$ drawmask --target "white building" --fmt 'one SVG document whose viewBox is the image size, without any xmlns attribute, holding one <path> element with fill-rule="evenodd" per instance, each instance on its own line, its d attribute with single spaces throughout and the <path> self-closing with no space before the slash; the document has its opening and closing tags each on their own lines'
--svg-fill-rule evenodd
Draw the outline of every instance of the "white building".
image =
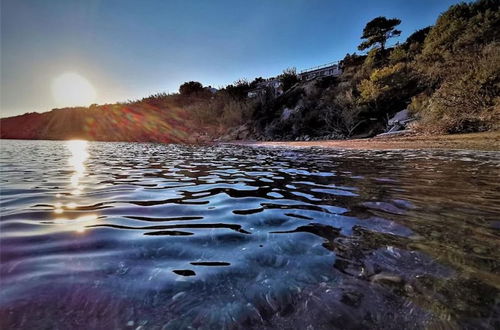
<svg viewBox="0 0 500 330">
<path fill-rule="evenodd" d="M 302 70 L 299 74 L 300 79 L 305 81 L 315 79 L 320 77 L 333 76 L 339 76 L 342 72 L 338 62 L 332 62 L 326 64 L 315 67 L 308 69 Z"/>
</svg>

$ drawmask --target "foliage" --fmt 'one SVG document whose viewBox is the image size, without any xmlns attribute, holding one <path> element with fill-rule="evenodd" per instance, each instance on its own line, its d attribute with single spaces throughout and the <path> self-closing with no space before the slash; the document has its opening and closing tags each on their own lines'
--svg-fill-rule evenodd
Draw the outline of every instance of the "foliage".
<svg viewBox="0 0 500 330">
<path fill-rule="evenodd" d="M 372 109 L 373 114 L 380 118 L 387 117 L 404 108 L 409 103 L 412 96 L 420 92 L 422 88 L 418 83 L 418 78 L 409 65 L 403 62 L 398 63 L 374 70 L 368 79 L 364 79 L 358 86 L 360 94 L 359 103 L 369 105 Z"/>
<path fill-rule="evenodd" d="M 222 90 L 226 93 L 233 98 L 237 100 L 244 100 L 247 96 L 248 92 L 251 88 L 250 85 L 247 80 L 243 79 L 241 79 L 232 84 L 227 86 Z"/>
<path fill-rule="evenodd" d="M 386 64 L 387 60 L 386 54 L 385 50 L 379 49 L 380 48 L 375 48 L 371 50 L 370 50 L 367 55 L 362 65 L 361 66 L 361 71 L 360 73 L 362 74 L 363 78 L 365 78 L 370 74 L 372 70 L 382 67 Z"/>
<path fill-rule="evenodd" d="M 422 44 L 425 40 L 428 34 L 432 28 L 432 26 L 428 26 L 428 27 L 423 28 L 416 31 L 410 35 L 407 39 L 405 43 L 406 45 L 410 45 L 415 43 L 420 44 Z"/>
<path fill-rule="evenodd" d="M 249 88 L 255 88 L 261 83 L 265 81 L 265 79 L 261 77 L 257 77 L 259 78 L 256 78 L 251 82 L 249 86 L 251 87 Z"/>
<path fill-rule="evenodd" d="M 344 58 L 344 59 L 340 61 L 340 65 L 343 69 L 344 71 L 349 68 L 352 67 L 356 67 L 362 65 L 365 60 L 366 56 L 357 55 L 356 53 L 351 54 L 347 53 Z"/>
<path fill-rule="evenodd" d="M 407 38 L 406 42 L 397 48 L 401 48 L 405 50 L 405 59 L 403 60 L 409 61 L 413 61 L 417 55 L 421 53 L 424 42 L 426 38 L 432 27 L 430 26 L 416 31 Z"/>
<path fill-rule="evenodd" d="M 213 137 L 222 135 L 233 127 L 244 124 L 261 139 L 294 139 L 301 136 L 318 137 L 331 137 L 370 136 L 383 131 L 387 118 L 406 107 L 418 118 L 417 129 L 428 132 L 451 133 L 500 129 L 500 22 L 500 0 L 481 0 L 471 3 L 462 3 L 452 6 L 438 18 L 435 25 L 415 31 L 403 43 L 391 48 L 385 48 L 388 39 L 401 34 L 396 28 L 400 23 L 399 19 L 378 17 L 369 22 L 363 31 L 360 50 L 369 49 L 367 55 L 347 54 L 340 63 L 342 74 L 338 77 L 329 77 L 300 82 L 295 68 L 289 68 L 277 77 L 281 82 L 284 93 L 278 96 L 274 89 L 265 86 L 266 80 L 260 77 L 249 82 L 243 78 L 214 92 L 195 81 L 184 82 L 179 88 L 179 94 L 158 93 L 139 100 L 113 105 L 93 105 L 78 111 L 110 119 L 105 124 L 119 121 L 124 113 L 128 118 L 122 130 L 112 137 L 118 140 L 129 133 L 137 139 L 163 141 L 164 132 L 171 132 L 170 140 L 180 141 L 189 138 L 178 133 L 173 127 L 182 126 L 184 131 L 213 132 Z M 56 116 L 72 117 L 70 112 L 56 110 L 49 116 L 52 122 Z M 112 134 L 97 129 L 94 133 L 97 139 Z M 40 127 L 34 126 L 26 130 L 30 135 L 39 132 Z M 249 98 L 248 92 L 259 89 L 259 97 Z M 146 129 L 139 127 L 141 121 L 149 123 Z M 60 137 L 49 132 L 45 137 L 49 138 Z M 62 126 L 54 129 L 63 132 L 68 128 Z M 86 126 L 80 123 L 76 130 Z M 15 118 L 21 123 L 25 118 Z M 90 131 L 80 134 L 86 137 Z"/>
<path fill-rule="evenodd" d="M 328 107 L 325 110 L 323 114 L 325 122 L 331 132 L 335 132 L 342 136 L 350 137 L 360 125 L 367 121 L 361 117 L 361 113 L 367 109 L 359 105 L 352 89 L 348 88 L 349 89 L 336 88 Z"/>
<path fill-rule="evenodd" d="M 287 91 L 294 85 L 299 81 L 295 67 L 291 67 L 284 70 L 282 74 L 277 77 L 281 81 L 283 90 L 285 92 Z"/>
<path fill-rule="evenodd" d="M 251 117 L 253 110 L 251 101 L 242 101 L 237 99 L 232 95 L 226 91 L 219 94 L 209 100 L 192 104 L 187 109 L 195 121 L 196 125 L 200 127 L 214 126 L 222 130 L 242 124 Z"/>
<path fill-rule="evenodd" d="M 396 18 L 388 19 L 385 17 L 381 16 L 375 18 L 367 23 L 363 31 L 362 39 L 367 39 L 358 46 L 358 50 L 364 50 L 374 46 L 377 46 L 384 50 L 386 43 L 389 38 L 399 36 L 401 33 L 401 31 L 394 28 L 402 22 Z"/>
<path fill-rule="evenodd" d="M 425 40 L 421 55 L 418 59 L 418 67 L 437 84 L 445 79 L 449 74 L 449 69 L 457 64 L 455 57 L 461 54 L 467 54 L 478 53 L 485 45 L 500 40 L 500 18 L 499 1 L 491 0 L 481 0 L 471 4 L 463 3 L 453 6 L 439 17 L 435 25 L 431 30 Z"/>
<path fill-rule="evenodd" d="M 220 134 L 235 126 L 245 124 L 264 139 L 294 139 L 299 136 L 324 136 L 349 137 L 355 135 L 369 136 L 383 131 L 387 118 L 406 107 L 419 119 L 417 128 L 425 131 L 449 133 L 498 129 L 500 121 L 499 79 L 500 75 L 500 28 L 499 0 L 481 0 L 471 3 L 461 3 L 451 7 L 439 17 L 435 25 L 415 31 L 402 43 L 386 49 L 387 40 L 401 34 L 397 28 L 401 20 L 393 18 L 378 17 L 367 23 L 362 34 L 363 43 L 359 46 L 360 50 L 370 49 L 366 55 L 347 54 L 340 64 L 343 73 L 338 77 L 323 78 L 308 82 L 300 82 L 295 68 L 289 68 L 276 78 L 281 82 L 284 93 L 278 96 L 271 87 L 264 87 L 265 79 L 259 77 L 252 81 L 240 80 L 221 89 L 214 94 L 197 82 L 187 82 L 180 86 L 179 94 L 156 94 L 131 104 L 135 106 L 150 106 L 156 109 L 182 109 L 192 121 L 192 125 L 202 130 L 213 128 Z M 254 89 L 260 89 L 259 97 L 249 98 L 247 93 Z"/>
<path fill-rule="evenodd" d="M 393 65 L 401 62 L 405 62 L 407 60 L 408 56 L 407 50 L 402 46 L 401 45 L 396 47 L 390 52 L 389 59 L 389 63 Z"/>
<path fill-rule="evenodd" d="M 325 77 L 321 77 L 316 80 L 315 86 L 321 89 L 325 89 L 331 86 L 338 84 L 339 80 L 337 77 L 333 76 L 327 76 Z"/>
<path fill-rule="evenodd" d="M 500 45 L 496 43 L 484 48 L 480 54 L 470 54 L 457 56 L 454 61 L 458 62 L 452 68 L 454 79 L 444 79 L 437 90 L 433 93 L 428 102 L 428 106 L 422 110 L 423 119 L 426 126 L 432 131 L 449 133 L 482 131 L 497 128 L 500 121 L 500 59 L 498 55 L 500 51 Z"/>
<path fill-rule="evenodd" d="M 186 82 L 182 84 L 179 88 L 179 93 L 184 96 L 188 96 L 195 95 L 202 92 L 204 89 L 202 84 L 198 82 L 192 81 L 188 82 Z"/>
<path fill-rule="evenodd" d="M 135 103 L 141 103 L 150 105 L 156 107 L 165 107 L 169 102 L 170 95 L 165 93 L 157 93 L 144 98 L 143 98 L 138 102 Z"/>
<path fill-rule="evenodd" d="M 473 3 L 463 3 L 453 6 L 439 17 L 436 24 L 430 31 L 424 42 L 421 54 L 416 57 L 414 67 L 422 73 L 431 88 L 435 91 L 429 98 L 427 108 L 419 110 L 422 117 L 421 126 L 429 130 L 449 133 L 493 129 L 498 126 L 499 120 L 498 107 L 500 67 L 499 59 L 500 18 L 499 1 L 489 0 L 481 0 Z"/>
<path fill-rule="evenodd" d="M 369 78 L 362 81 L 359 87 L 361 95 L 361 99 L 366 102 L 373 102 L 387 94 L 392 94 L 395 89 L 401 90 L 407 82 L 407 74 L 406 65 L 402 63 L 398 63 L 391 66 L 387 66 L 380 69 L 375 69 L 371 74 Z"/>
</svg>

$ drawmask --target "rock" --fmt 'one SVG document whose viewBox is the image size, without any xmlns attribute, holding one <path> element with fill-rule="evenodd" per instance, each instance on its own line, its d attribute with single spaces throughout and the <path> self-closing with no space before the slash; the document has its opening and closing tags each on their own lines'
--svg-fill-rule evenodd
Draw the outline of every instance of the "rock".
<svg viewBox="0 0 500 330">
<path fill-rule="evenodd" d="M 391 126 L 398 124 L 402 124 L 410 118 L 410 114 L 407 108 L 396 113 L 393 117 L 388 120 L 388 125 Z"/>
<path fill-rule="evenodd" d="M 414 118 L 411 118 L 409 110 L 405 109 L 396 113 L 393 117 L 388 120 L 387 127 L 385 131 L 386 134 L 391 133 L 397 133 L 403 131 L 406 129 L 408 124 L 414 120 Z"/>
<path fill-rule="evenodd" d="M 248 126 L 249 125 L 241 125 L 236 131 L 236 139 L 241 140 L 247 140 L 250 136 L 250 130 Z"/>
<path fill-rule="evenodd" d="M 288 120 L 292 114 L 293 112 L 293 110 L 285 107 L 283 110 L 283 111 L 281 115 L 281 120 L 284 121 Z"/>
</svg>

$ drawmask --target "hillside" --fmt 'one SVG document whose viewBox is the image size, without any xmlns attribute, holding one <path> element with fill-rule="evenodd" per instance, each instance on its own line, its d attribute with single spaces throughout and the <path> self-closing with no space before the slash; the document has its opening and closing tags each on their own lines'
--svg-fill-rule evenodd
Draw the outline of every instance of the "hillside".
<svg viewBox="0 0 500 330">
<path fill-rule="evenodd" d="M 159 93 L 134 102 L 71 109 L 58 109 L 42 114 L 33 113 L 0 120 L 1 138 L 50 139 L 84 138 L 90 140 L 178 142 L 245 140 L 312 140 L 372 137 L 388 130 L 389 119 L 404 109 L 410 119 L 401 126 L 418 134 L 447 134 L 495 131 L 500 129 L 500 6 L 499 0 L 481 0 L 471 3 L 462 3 L 452 6 L 438 17 L 435 25 L 415 31 L 403 42 L 387 47 L 392 38 L 402 34 L 397 28 L 401 21 L 396 18 L 377 17 L 367 23 L 361 35 L 360 54 L 347 54 L 339 63 L 339 75 L 305 79 L 292 68 L 287 69 L 279 76 L 266 79 L 260 77 L 250 81 L 243 79 L 218 90 L 194 81 L 184 83 L 175 94 Z"/>
<path fill-rule="evenodd" d="M 167 143 L 174 142 L 189 142 L 189 129 L 186 125 L 187 121 L 184 112 L 164 109 L 160 110 L 149 106 L 134 107 L 125 105 L 111 105 L 89 108 L 78 108 L 58 109 L 43 113 L 30 113 L 0 120 L 1 139 L 38 139 L 55 140 L 80 139 L 102 141 L 120 141 L 159 142 Z"/>
</svg>

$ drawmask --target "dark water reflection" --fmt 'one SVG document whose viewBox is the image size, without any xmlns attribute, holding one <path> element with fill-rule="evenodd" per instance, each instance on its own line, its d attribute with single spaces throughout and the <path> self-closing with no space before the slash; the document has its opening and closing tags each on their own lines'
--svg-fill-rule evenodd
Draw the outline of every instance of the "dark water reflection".
<svg viewBox="0 0 500 330">
<path fill-rule="evenodd" d="M 500 155 L 496 153 L 456 151 L 362 151 L 270 149 L 246 147 L 195 147 L 151 144 L 26 141 L 1 141 L 1 266 L 0 321 L 4 328 L 44 329 L 92 329 L 269 328 L 296 328 L 300 329 L 345 328 L 500 328 L 500 234 Z"/>
</svg>

